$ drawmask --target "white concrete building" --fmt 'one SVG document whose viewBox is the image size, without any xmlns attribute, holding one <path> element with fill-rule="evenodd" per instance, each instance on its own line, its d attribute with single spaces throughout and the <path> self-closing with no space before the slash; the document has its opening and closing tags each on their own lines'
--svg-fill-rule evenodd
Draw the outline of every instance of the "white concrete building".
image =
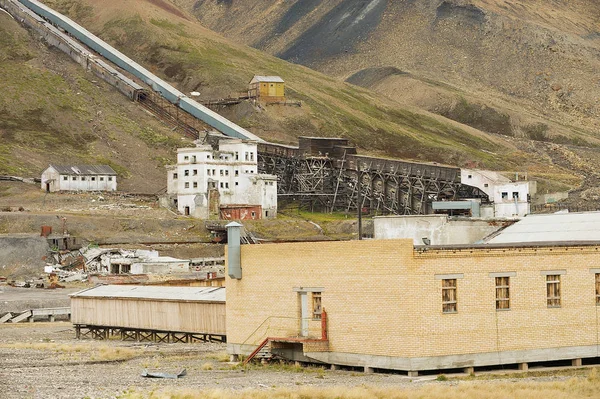
<svg viewBox="0 0 600 399">
<path fill-rule="evenodd" d="M 178 148 L 176 165 L 167 166 L 167 192 L 171 205 L 177 208 L 180 213 L 204 219 L 219 217 L 221 207 L 226 207 L 230 209 L 236 205 L 246 208 L 250 205 L 260 207 L 260 213 L 252 212 L 251 218 L 275 218 L 277 211 L 277 179 L 276 175 L 258 174 L 257 155 L 257 146 L 255 142 L 235 139 L 220 140 L 218 150 L 214 150 L 211 146 L 198 144 L 195 148 Z"/>
<path fill-rule="evenodd" d="M 64 191 L 117 191 L 117 174 L 109 165 L 51 165 L 42 173 L 41 180 L 41 188 L 47 192 Z"/>
<path fill-rule="evenodd" d="M 477 187 L 488 195 L 493 206 L 489 207 L 481 206 L 481 217 L 488 218 L 504 218 L 521 217 L 530 213 L 531 197 L 536 193 L 536 182 L 524 180 L 512 181 L 498 173 L 492 171 L 465 169 L 461 169 L 461 182 L 464 184 Z"/>
</svg>

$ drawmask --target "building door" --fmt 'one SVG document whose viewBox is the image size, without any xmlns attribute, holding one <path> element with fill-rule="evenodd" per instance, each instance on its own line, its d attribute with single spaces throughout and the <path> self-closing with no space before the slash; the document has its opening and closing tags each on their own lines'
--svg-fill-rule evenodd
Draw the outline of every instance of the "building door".
<svg viewBox="0 0 600 399">
<path fill-rule="evenodd" d="M 50 192 L 50 184 L 48 181 L 46 184 L 46 191 L 47 193 Z"/>
<path fill-rule="evenodd" d="M 300 326 L 300 335 L 303 337 L 308 337 L 309 327 L 309 320 L 308 297 L 307 292 L 299 292 L 300 302 L 301 315 Z"/>
<path fill-rule="evenodd" d="M 191 215 L 190 214 L 190 207 L 188 206 L 187 205 L 184 209 L 184 214 L 187 216 Z"/>
</svg>

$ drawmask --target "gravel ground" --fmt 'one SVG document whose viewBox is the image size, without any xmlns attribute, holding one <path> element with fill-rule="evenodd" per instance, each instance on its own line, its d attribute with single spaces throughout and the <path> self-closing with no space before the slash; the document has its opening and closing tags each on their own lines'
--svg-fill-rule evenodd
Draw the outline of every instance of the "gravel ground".
<svg viewBox="0 0 600 399">
<path fill-rule="evenodd" d="M 306 368 L 295 370 L 289 366 L 252 366 L 245 370 L 226 361 L 225 344 L 211 343 L 179 344 L 159 344 L 116 341 L 75 340 L 73 327 L 69 322 L 0 324 L 0 390 L 2 398 L 112 398 L 132 388 L 146 391 L 164 387 L 195 389 L 219 388 L 224 389 L 271 389 L 275 387 L 320 386 L 355 386 L 364 385 L 411 387 L 433 380 L 435 376 L 420 377 L 415 380 L 401 375 L 385 374 L 365 374 L 361 372 L 323 370 L 316 368 Z M 142 370 L 176 373 L 185 368 L 188 375 L 179 379 L 152 379 L 140 377 Z M 108 351 L 123 350 L 132 352 L 134 356 L 122 361 L 107 360 L 100 352 L 108 346 Z"/>
</svg>

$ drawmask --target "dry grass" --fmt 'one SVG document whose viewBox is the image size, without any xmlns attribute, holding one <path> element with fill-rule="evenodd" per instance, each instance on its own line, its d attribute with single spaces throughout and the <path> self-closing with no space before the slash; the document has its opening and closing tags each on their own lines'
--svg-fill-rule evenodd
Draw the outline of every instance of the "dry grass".
<svg viewBox="0 0 600 399">
<path fill-rule="evenodd" d="M 489 381 L 485 382 L 471 381 L 432 382 L 425 386 L 413 388 L 372 387 L 368 386 L 323 388 L 313 387 L 306 387 L 295 389 L 288 388 L 260 390 L 246 390 L 242 391 L 220 390 L 199 391 L 167 389 L 149 392 L 130 391 L 119 397 L 123 399 L 268 399 L 327 399 L 331 398 L 342 399 L 412 399 L 433 398 L 456 399 L 504 399 L 508 398 L 531 399 L 574 399 L 597 398 L 600 391 L 600 374 L 595 367 L 586 376 L 552 381 Z"/>
<path fill-rule="evenodd" d="M 115 361 L 128 360 L 142 353 L 138 350 L 121 347 L 110 347 L 105 345 L 101 346 L 85 345 L 72 345 L 47 342 L 33 343 L 26 343 L 19 342 L 8 344 L 0 344 L 0 348 L 15 349 L 21 350 L 25 349 L 45 351 L 52 351 L 65 354 L 72 354 L 77 353 L 87 357 L 92 361 Z"/>
</svg>

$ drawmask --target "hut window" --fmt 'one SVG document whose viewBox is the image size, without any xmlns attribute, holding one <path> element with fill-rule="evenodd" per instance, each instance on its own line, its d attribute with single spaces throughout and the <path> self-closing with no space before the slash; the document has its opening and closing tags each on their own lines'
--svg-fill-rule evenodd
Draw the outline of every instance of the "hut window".
<svg viewBox="0 0 600 399">
<path fill-rule="evenodd" d="M 112 181 L 114 179 L 112 177 L 108 177 L 108 181 Z"/>
<path fill-rule="evenodd" d="M 83 175 L 81 178 L 82 181 L 85 181 L 86 179 L 85 175 L 84 177 Z"/>
<path fill-rule="evenodd" d="M 322 303 L 321 292 L 313 292 L 312 295 L 312 309 L 313 319 L 318 320 L 320 320 L 322 316 Z"/>
<path fill-rule="evenodd" d="M 100 182 L 101 181 L 104 181 L 104 177 L 99 177 Z"/>
<path fill-rule="evenodd" d="M 600 273 L 596 273 L 595 276 L 595 283 L 596 301 L 596 305 L 600 305 Z"/>
<path fill-rule="evenodd" d="M 510 277 L 495 277 L 496 291 L 496 310 L 510 310 L 510 294 L 509 290 L 510 282 Z"/>
<path fill-rule="evenodd" d="M 63 180 L 66 181 L 68 180 L 68 177 L 67 176 L 63 176 Z"/>
<path fill-rule="evenodd" d="M 457 313 L 457 279 L 442 279 L 442 307 L 443 313 Z"/>
<path fill-rule="evenodd" d="M 77 179 L 76 175 L 75 177 L 74 175 L 72 178 L 73 181 L 76 181 Z"/>
<path fill-rule="evenodd" d="M 547 306 L 550 308 L 561 307 L 561 298 L 560 275 L 546 275 L 547 291 Z"/>
</svg>

